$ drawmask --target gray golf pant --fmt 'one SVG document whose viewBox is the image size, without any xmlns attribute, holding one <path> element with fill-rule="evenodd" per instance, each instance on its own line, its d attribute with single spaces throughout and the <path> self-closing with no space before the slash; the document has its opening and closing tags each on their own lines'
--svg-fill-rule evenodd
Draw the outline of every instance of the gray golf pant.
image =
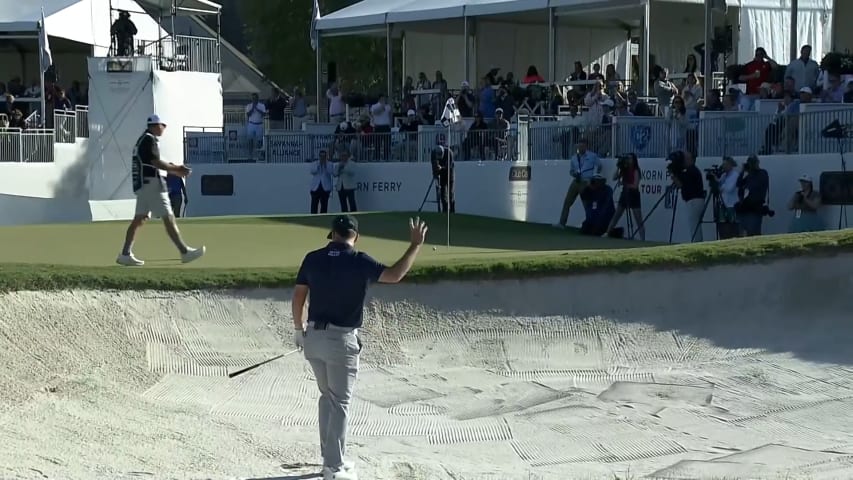
<svg viewBox="0 0 853 480">
<path fill-rule="evenodd" d="M 321 395 L 318 403 L 320 443 L 324 466 L 334 468 L 342 467 L 346 449 L 348 412 L 358 371 L 361 345 L 357 335 L 357 329 L 338 327 L 329 324 L 325 330 L 316 330 L 313 323 L 309 323 L 304 341 L 304 354 L 312 368 Z"/>
</svg>

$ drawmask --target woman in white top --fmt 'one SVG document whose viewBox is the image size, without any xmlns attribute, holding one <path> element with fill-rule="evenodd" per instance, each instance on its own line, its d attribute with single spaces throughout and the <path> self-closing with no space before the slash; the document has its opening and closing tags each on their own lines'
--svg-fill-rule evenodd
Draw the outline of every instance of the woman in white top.
<svg viewBox="0 0 853 480">
<path fill-rule="evenodd" d="M 312 163 L 310 170 L 312 177 L 310 189 L 311 201 L 311 214 L 323 213 L 327 213 L 328 209 L 328 201 L 333 186 L 332 182 L 333 166 L 328 161 L 328 155 L 326 149 L 321 149 L 319 153 L 319 159 Z"/>
</svg>

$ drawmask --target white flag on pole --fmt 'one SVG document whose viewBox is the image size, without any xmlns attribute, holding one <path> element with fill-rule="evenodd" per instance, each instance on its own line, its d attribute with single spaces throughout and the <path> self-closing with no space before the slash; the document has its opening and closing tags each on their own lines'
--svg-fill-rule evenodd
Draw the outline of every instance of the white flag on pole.
<svg viewBox="0 0 853 480">
<path fill-rule="evenodd" d="M 41 14 L 41 19 L 39 29 L 40 62 L 41 71 L 43 75 L 53 63 L 52 59 L 52 55 L 46 30 L 46 26 L 44 10 L 42 7 Z"/>
<path fill-rule="evenodd" d="M 462 117 L 457 107 L 453 98 L 448 98 L 445 104 L 444 110 L 440 119 L 440 121 L 443 126 L 452 128 L 462 124 Z"/>
<path fill-rule="evenodd" d="M 320 13 L 319 0 L 314 0 L 314 5 L 313 9 L 311 25 L 310 38 L 312 50 L 317 51 L 317 46 L 318 34 L 316 28 L 316 24 L 320 17 Z"/>
</svg>

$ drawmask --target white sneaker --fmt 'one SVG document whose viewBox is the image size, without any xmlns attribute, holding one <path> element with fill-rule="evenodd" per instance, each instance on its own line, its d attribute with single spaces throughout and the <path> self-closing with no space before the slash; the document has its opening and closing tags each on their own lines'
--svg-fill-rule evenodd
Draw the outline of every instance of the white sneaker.
<svg viewBox="0 0 853 480">
<path fill-rule="evenodd" d="M 200 258 L 204 255 L 206 251 L 206 247 L 202 246 L 201 248 L 196 249 L 192 248 L 188 248 L 187 252 L 181 255 L 181 259 L 182 263 L 189 263 Z"/>
<path fill-rule="evenodd" d="M 333 470 L 329 467 L 324 467 L 323 472 L 323 476 L 324 480 L 357 480 L 358 478 L 356 473 L 353 467 L 347 468 L 346 462 L 345 465 L 338 470 Z"/>
<path fill-rule="evenodd" d="M 119 265 L 128 266 L 143 266 L 145 262 L 141 260 L 136 258 L 131 252 L 129 255 L 125 255 L 121 254 L 117 257 L 116 261 Z"/>
</svg>

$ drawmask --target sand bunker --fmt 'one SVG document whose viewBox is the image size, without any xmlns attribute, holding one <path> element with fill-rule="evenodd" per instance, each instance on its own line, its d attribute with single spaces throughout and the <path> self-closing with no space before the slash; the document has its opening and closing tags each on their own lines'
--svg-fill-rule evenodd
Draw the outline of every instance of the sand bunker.
<svg viewBox="0 0 853 480">
<path fill-rule="evenodd" d="M 563 279 L 374 288 L 364 335 L 364 365 L 352 411 L 351 450 L 363 478 L 412 480 L 612 478 L 853 478 L 853 300 L 853 256 L 697 271 L 595 275 Z M 12 293 L 0 300 L 0 478 L 308 478 L 319 462 L 315 420 L 317 394 L 307 364 L 296 354 L 231 380 L 226 373 L 291 349 L 288 290 L 208 293 L 110 292 Z"/>
</svg>

